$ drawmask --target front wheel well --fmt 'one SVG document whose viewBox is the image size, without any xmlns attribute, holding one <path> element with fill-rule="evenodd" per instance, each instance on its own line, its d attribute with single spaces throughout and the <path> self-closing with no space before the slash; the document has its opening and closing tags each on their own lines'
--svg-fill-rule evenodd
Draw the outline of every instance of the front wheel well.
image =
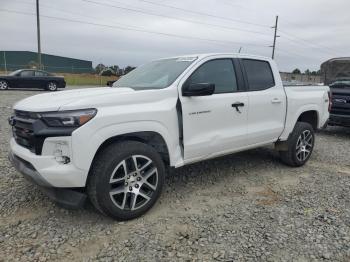
<svg viewBox="0 0 350 262">
<path fill-rule="evenodd" d="M 304 122 L 308 123 L 312 126 L 314 130 L 317 130 L 318 126 L 318 115 L 317 111 L 313 110 L 309 111 L 307 111 L 302 113 L 299 117 L 297 121 L 298 122 Z"/>
<path fill-rule="evenodd" d="M 46 85 L 49 85 L 51 83 L 56 83 L 54 84 L 58 85 L 58 81 L 56 80 L 48 80 L 46 83 Z"/>
<path fill-rule="evenodd" d="M 151 131 L 146 131 L 142 132 L 138 132 L 125 134 L 112 137 L 103 142 L 98 149 L 94 157 L 94 161 L 95 160 L 97 155 L 105 148 L 109 145 L 111 144 L 120 142 L 125 141 L 137 141 L 148 145 L 153 147 L 160 155 L 162 159 L 166 165 L 170 165 L 170 158 L 168 148 L 166 143 L 164 139 L 159 133 Z"/>
</svg>

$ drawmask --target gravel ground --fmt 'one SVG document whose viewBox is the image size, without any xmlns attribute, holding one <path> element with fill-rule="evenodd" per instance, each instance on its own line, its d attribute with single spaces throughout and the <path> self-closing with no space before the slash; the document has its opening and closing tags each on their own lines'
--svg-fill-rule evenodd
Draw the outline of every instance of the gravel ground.
<svg viewBox="0 0 350 262">
<path fill-rule="evenodd" d="M 7 124 L 7 118 L 11 113 L 11 106 L 20 99 L 39 93 L 40 91 L 13 90 L 0 92 L 0 261 L 52 261 L 59 260 L 82 261 L 227 261 L 350 261 L 350 129 L 340 128 L 330 128 L 317 134 L 316 148 L 312 157 L 306 166 L 296 169 L 287 167 L 280 163 L 276 154 L 271 148 L 263 148 L 220 158 L 171 171 L 167 178 L 167 182 L 160 200 L 147 214 L 140 218 L 129 222 L 116 222 L 99 214 L 90 206 L 82 210 L 65 210 L 55 205 L 34 186 L 25 181 L 10 165 L 7 159 L 9 147 L 10 130 Z"/>
</svg>

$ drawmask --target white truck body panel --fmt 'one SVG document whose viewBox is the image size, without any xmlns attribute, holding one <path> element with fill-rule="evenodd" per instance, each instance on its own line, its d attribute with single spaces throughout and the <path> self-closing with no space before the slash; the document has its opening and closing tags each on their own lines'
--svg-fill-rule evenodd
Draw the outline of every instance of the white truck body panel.
<svg viewBox="0 0 350 262">
<path fill-rule="evenodd" d="M 200 161 L 217 156 L 236 152 L 287 139 L 300 115 L 304 112 L 311 110 L 317 111 L 318 117 L 318 127 L 324 126 L 328 118 L 328 87 L 321 86 L 299 87 L 283 87 L 276 64 L 271 59 L 238 54 L 205 54 L 197 55 L 197 60 L 186 69 L 169 87 L 162 89 L 135 91 L 130 88 L 95 88 L 67 91 L 33 96 L 19 102 L 14 106 L 15 110 L 36 112 L 61 111 L 91 108 L 97 108 L 97 115 L 90 121 L 74 131 L 69 139 L 69 150 L 71 162 L 65 165 L 55 163 L 54 156 L 50 155 L 50 148 L 49 144 L 56 138 L 45 139 L 43 155 L 39 157 L 26 149 L 22 148 L 12 139 L 11 144 L 12 151 L 21 158 L 31 163 L 46 180 L 54 187 L 84 187 L 92 162 L 97 151 L 104 142 L 113 137 L 132 133 L 149 131 L 160 134 L 164 140 L 169 154 L 170 166 L 179 167 L 189 163 Z M 183 97 L 181 90 L 182 86 L 189 76 L 201 65 L 207 61 L 220 58 L 243 58 L 260 59 L 270 63 L 275 80 L 275 86 L 262 91 L 229 93 L 198 97 Z M 236 112 L 230 105 L 238 101 L 245 104 L 240 113 Z M 177 106 L 179 100 L 182 107 L 182 123 L 179 122 Z M 183 132 L 183 142 L 180 138 L 181 128 Z M 46 164 L 40 163 L 40 158 Z"/>
<path fill-rule="evenodd" d="M 283 89 L 285 89 L 287 97 L 287 110 L 285 126 L 283 133 L 280 136 L 280 140 L 286 140 L 293 129 L 298 118 L 303 112 L 312 111 L 316 111 L 318 115 L 318 120 L 317 127 L 320 128 L 324 126 L 327 121 L 329 117 L 328 106 L 329 108 L 329 99 L 328 95 L 329 87 L 325 86 L 287 86 Z"/>
</svg>

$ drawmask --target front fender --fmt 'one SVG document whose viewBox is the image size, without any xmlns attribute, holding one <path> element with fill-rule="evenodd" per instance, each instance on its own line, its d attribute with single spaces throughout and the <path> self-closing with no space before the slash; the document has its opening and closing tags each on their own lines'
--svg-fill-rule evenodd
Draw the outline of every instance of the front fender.
<svg viewBox="0 0 350 262">
<path fill-rule="evenodd" d="M 181 151 L 178 140 L 178 130 L 174 133 L 175 130 L 169 131 L 162 123 L 155 121 L 137 121 L 133 122 L 129 122 L 110 125 L 102 128 L 93 133 L 89 133 L 89 129 L 72 133 L 72 147 L 74 164 L 78 167 L 87 171 L 89 170 L 95 154 L 103 143 L 110 138 L 131 133 L 140 132 L 155 132 L 162 136 L 168 148 L 171 167 L 174 166 L 181 161 Z"/>
</svg>

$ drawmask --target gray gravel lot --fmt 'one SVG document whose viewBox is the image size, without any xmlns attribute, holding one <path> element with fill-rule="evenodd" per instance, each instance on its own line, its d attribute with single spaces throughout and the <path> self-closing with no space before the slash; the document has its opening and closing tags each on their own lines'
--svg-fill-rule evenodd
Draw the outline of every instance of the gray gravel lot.
<svg viewBox="0 0 350 262">
<path fill-rule="evenodd" d="M 220 158 L 171 171 L 167 178 L 167 182 L 159 202 L 144 217 L 128 222 L 116 222 L 99 214 L 90 205 L 82 210 L 65 210 L 55 205 L 34 186 L 25 181 L 10 165 L 7 159 L 9 147 L 10 130 L 6 118 L 11 115 L 11 107 L 16 101 L 43 91 L 9 90 L 0 93 L 0 261 L 44 261 L 59 260 L 82 261 L 175 261 L 317 261 L 321 260 L 338 261 L 350 261 L 350 129 L 340 128 L 330 128 L 317 134 L 316 148 L 312 157 L 306 166 L 296 169 L 287 167 L 280 163 L 277 154 L 270 148 L 263 148 Z"/>
</svg>

